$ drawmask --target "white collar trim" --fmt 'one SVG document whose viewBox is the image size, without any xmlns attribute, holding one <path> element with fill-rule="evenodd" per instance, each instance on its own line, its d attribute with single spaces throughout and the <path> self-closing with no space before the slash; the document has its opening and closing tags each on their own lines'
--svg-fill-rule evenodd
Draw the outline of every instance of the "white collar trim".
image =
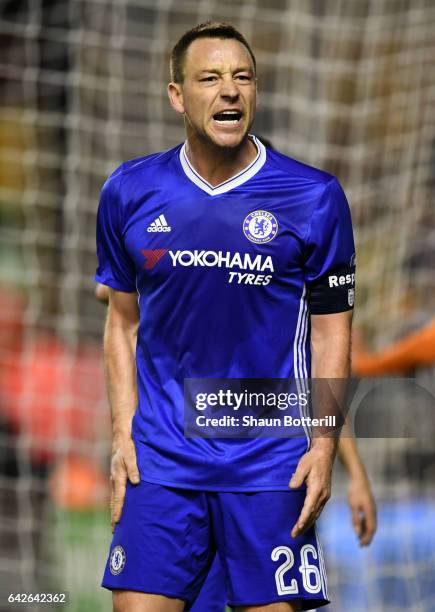
<svg viewBox="0 0 435 612">
<path fill-rule="evenodd" d="M 249 135 L 252 139 L 257 148 L 257 154 L 254 160 L 244 169 L 234 176 L 214 187 L 203 178 L 192 166 L 187 157 L 186 148 L 187 140 L 180 149 L 179 156 L 182 167 L 186 175 L 191 181 L 208 194 L 213 196 L 225 193 L 243 184 L 255 175 L 263 166 L 266 160 L 266 150 L 263 144 L 253 135 Z"/>
</svg>

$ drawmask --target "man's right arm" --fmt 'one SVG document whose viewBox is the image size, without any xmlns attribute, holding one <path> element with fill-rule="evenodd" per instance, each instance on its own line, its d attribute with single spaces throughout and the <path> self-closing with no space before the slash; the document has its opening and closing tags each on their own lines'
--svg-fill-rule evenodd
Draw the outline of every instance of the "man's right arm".
<svg viewBox="0 0 435 612">
<path fill-rule="evenodd" d="M 111 485 L 111 514 L 112 530 L 121 517 L 127 482 L 127 478 L 134 484 L 139 483 L 140 477 L 137 465 L 135 446 L 131 436 L 132 426 L 132 421 L 137 405 L 136 367 L 135 358 L 137 334 L 139 322 L 139 312 L 136 293 L 130 293 L 109 289 L 109 304 L 104 337 L 104 349 L 106 380 L 112 415 L 112 436 Z"/>
</svg>

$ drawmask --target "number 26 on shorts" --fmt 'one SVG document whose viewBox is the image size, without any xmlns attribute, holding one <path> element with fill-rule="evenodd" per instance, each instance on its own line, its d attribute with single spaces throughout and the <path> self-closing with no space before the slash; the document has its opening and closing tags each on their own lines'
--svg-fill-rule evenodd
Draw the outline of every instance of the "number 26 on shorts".
<svg viewBox="0 0 435 612">
<path fill-rule="evenodd" d="M 285 584 L 285 574 L 294 566 L 295 558 L 293 551 L 287 546 L 278 546 L 273 549 L 271 555 L 272 561 L 279 561 L 282 557 L 286 557 L 284 561 L 277 569 L 275 573 L 275 578 L 278 595 L 299 594 L 298 584 L 295 578 L 291 579 L 288 585 Z M 299 567 L 299 571 L 302 576 L 303 585 L 306 591 L 311 594 L 318 593 L 321 589 L 322 585 L 320 572 L 316 564 L 310 563 L 309 554 L 316 560 L 319 558 L 315 547 L 311 544 L 307 544 L 301 547 L 300 553 L 301 563 Z"/>
</svg>

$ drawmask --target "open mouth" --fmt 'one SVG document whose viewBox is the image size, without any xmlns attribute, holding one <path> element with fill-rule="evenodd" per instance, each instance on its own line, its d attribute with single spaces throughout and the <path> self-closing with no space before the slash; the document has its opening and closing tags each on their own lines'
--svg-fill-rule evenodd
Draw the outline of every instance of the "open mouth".
<svg viewBox="0 0 435 612">
<path fill-rule="evenodd" d="M 237 125 L 242 117 L 242 113 L 239 111 L 222 111 L 224 112 L 217 113 L 213 115 L 213 119 L 218 123 L 224 125 Z"/>
</svg>

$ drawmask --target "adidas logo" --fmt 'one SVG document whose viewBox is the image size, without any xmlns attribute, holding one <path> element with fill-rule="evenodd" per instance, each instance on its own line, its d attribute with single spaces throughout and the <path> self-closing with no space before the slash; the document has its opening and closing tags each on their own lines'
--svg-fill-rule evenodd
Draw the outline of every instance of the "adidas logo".
<svg viewBox="0 0 435 612">
<path fill-rule="evenodd" d="M 162 214 L 157 218 L 148 226 L 147 231 L 148 232 L 169 232 L 173 229 L 169 226 L 163 214 Z"/>
</svg>

